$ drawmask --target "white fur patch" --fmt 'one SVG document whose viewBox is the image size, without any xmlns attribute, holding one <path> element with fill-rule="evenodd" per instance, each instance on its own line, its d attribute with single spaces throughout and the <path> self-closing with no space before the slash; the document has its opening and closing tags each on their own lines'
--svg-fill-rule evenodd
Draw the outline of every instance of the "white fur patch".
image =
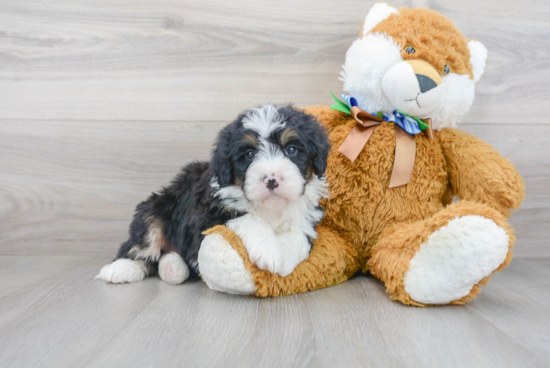
<svg viewBox="0 0 550 368">
<path fill-rule="evenodd" d="M 248 252 L 249 259 L 261 269 L 267 270 L 272 273 L 285 277 L 291 273 L 297 265 L 306 259 L 309 254 L 310 246 L 305 232 L 296 226 L 286 227 L 293 224 L 280 223 L 274 230 L 272 223 L 265 221 L 262 217 L 252 214 L 247 214 L 236 219 L 230 221 L 225 225 L 231 229 L 239 236 Z M 274 222 L 281 221 L 281 218 L 274 217 Z"/>
<path fill-rule="evenodd" d="M 471 54 L 470 61 L 473 67 L 474 81 L 476 83 L 479 81 L 484 72 L 486 66 L 487 54 L 487 49 L 482 43 L 478 41 L 473 40 L 468 42 L 469 49 Z"/>
<path fill-rule="evenodd" d="M 236 219 L 228 221 L 226 226 L 231 229 L 239 236 L 247 250 L 250 261 L 254 263 L 261 269 L 267 270 L 272 273 L 283 273 L 286 277 L 285 260 L 285 256 L 284 251 L 279 242 L 273 230 L 269 224 L 260 217 L 251 214 L 247 214 Z"/>
<path fill-rule="evenodd" d="M 187 265 L 179 254 L 175 252 L 171 252 L 163 255 L 160 259 L 158 266 L 158 273 L 161 279 L 171 284 L 177 285 L 182 283 L 188 279 L 190 273 L 189 269 Z"/>
<path fill-rule="evenodd" d="M 448 221 L 447 225 L 439 229 L 429 236 L 428 240 L 420 246 L 419 250 L 410 261 L 410 268 L 405 274 L 404 283 L 405 289 L 412 299 L 418 302 L 428 304 L 445 304 L 468 295 L 475 284 L 489 275 L 502 264 L 508 251 L 509 237 L 504 229 L 491 220 L 480 216 L 465 216 Z"/>
<path fill-rule="evenodd" d="M 120 258 L 111 263 L 106 265 L 101 269 L 99 274 L 95 278 L 111 283 L 117 284 L 124 283 L 131 283 L 141 281 L 146 275 L 147 270 L 142 262 L 123 258 Z"/>
<path fill-rule="evenodd" d="M 377 25 L 382 21 L 388 18 L 392 14 L 398 14 L 398 10 L 394 8 L 385 3 L 376 3 L 371 9 L 367 15 L 365 19 L 363 30 L 363 35 L 365 35 L 373 29 Z"/>
<path fill-rule="evenodd" d="M 198 255 L 198 260 L 200 272 L 202 277 L 209 287 L 214 290 L 234 294 L 252 294 L 256 291 L 256 286 L 251 274 L 246 268 L 243 261 L 236 251 L 232 248 L 222 236 L 218 234 L 210 234 L 205 237 L 201 244 Z"/>
<path fill-rule="evenodd" d="M 275 105 L 267 104 L 257 108 L 251 109 L 243 119 L 242 118 L 243 126 L 247 129 L 255 130 L 262 138 L 268 138 L 273 131 L 284 128 L 285 124 L 282 122 Z"/>
<path fill-rule="evenodd" d="M 356 99 L 360 107 L 365 111 L 376 114 L 380 111 L 391 113 L 396 109 L 382 91 L 382 80 L 385 74 L 389 71 L 391 67 L 403 60 L 401 56 L 401 47 L 391 38 L 383 34 L 375 33 L 369 34 L 353 42 L 346 54 L 345 62 L 341 76 L 341 80 L 344 82 L 343 89 Z"/>
<path fill-rule="evenodd" d="M 475 81 L 471 80 L 469 75 L 463 75 L 452 73 L 442 78 L 445 89 L 445 97 L 442 106 L 431 116 L 432 120 L 432 128 L 435 130 L 440 130 L 444 128 L 456 128 L 458 123 L 462 120 L 464 116 L 470 109 L 475 97 Z"/>
</svg>

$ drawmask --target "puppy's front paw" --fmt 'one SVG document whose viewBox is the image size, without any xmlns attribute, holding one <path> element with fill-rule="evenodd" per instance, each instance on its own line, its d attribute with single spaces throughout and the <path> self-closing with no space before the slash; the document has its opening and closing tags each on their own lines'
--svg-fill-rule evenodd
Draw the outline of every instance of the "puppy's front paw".
<svg viewBox="0 0 550 368">
<path fill-rule="evenodd" d="M 275 244 L 267 244 L 256 244 L 251 247 L 247 247 L 250 261 L 257 265 L 259 269 L 267 270 L 271 273 L 275 274 L 276 273 L 283 277 L 289 274 L 286 271 L 284 266 L 285 262 L 285 256 L 280 247 Z"/>
<path fill-rule="evenodd" d="M 103 267 L 95 278 L 111 283 L 117 284 L 124 283 L 131 283 L 143 280 L 146 271 L 144 265 L 140 262 L 134 261 L 129 259 L 121 258 Z"/>
</svg>

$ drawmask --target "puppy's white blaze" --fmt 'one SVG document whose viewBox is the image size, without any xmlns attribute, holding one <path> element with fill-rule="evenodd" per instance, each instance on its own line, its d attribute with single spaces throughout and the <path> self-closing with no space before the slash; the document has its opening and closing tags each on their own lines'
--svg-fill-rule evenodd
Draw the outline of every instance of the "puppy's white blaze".
<svg viewBox="0 0 550 368">
<path fill-rule="evenodd" d="M 268 138 L 273 131 L 284 128 L 285 125 L 282 121 L 281 117 L 279 116 L 277 108 L 273 105 L 268 104 L 257 108 L 251 109 L 242 120 L 244 128 L 256 131 L 262 138 Z"/>
<path fill-rule="evenodd" d="M 279 149 L 271 145 L 267 146 L 262 145 L 256 158 L 248 168 L 245 179 L 245 187 L 246 197 L 257 205 L 267 207 L 279 207 L 286 206 L 288 202 L 297 200 L 303 192 L 305 179 L 297 167 L 292 161 L 282 154 Z M 279 186 L 272 191 L 267 188 L 264 178 L 276 178 Z"/>
</svg>

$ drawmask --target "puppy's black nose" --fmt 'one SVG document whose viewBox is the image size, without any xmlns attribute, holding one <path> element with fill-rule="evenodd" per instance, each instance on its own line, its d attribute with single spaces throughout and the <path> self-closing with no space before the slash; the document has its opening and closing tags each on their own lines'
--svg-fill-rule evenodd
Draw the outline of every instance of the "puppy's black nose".
<svg viewBox="0 0 550 368">
<path fill-rule="evenodd" d="M 273 190 L 279 186 L 279 185 L 276 180 L 277 179 L 269 179 L 266 185 L 268 189 Z"/>
</svg>

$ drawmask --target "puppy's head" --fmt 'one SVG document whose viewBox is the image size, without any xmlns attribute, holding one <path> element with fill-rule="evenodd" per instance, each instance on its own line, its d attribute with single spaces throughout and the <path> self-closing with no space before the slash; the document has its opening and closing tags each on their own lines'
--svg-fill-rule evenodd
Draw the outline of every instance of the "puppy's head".
<svg viewBox="0 0 550 368">
<path fill-rule="evenodd" d="M 231 196 L 236 203 L 238 197 L 257 207 L 279 208 L 297 200 L 305 194 L 308 184 L 315 182 L 324 177 L 327 157 L 330 147 L 326 133 L 314 117 L 289 105 L 278 106 L 272 105 L 264 105 L 246 111 L 219 133 L 213 154 L 212 165 L 215 175 L 214 184 L 220 196 L 228 200 Z"/>
</svg>

